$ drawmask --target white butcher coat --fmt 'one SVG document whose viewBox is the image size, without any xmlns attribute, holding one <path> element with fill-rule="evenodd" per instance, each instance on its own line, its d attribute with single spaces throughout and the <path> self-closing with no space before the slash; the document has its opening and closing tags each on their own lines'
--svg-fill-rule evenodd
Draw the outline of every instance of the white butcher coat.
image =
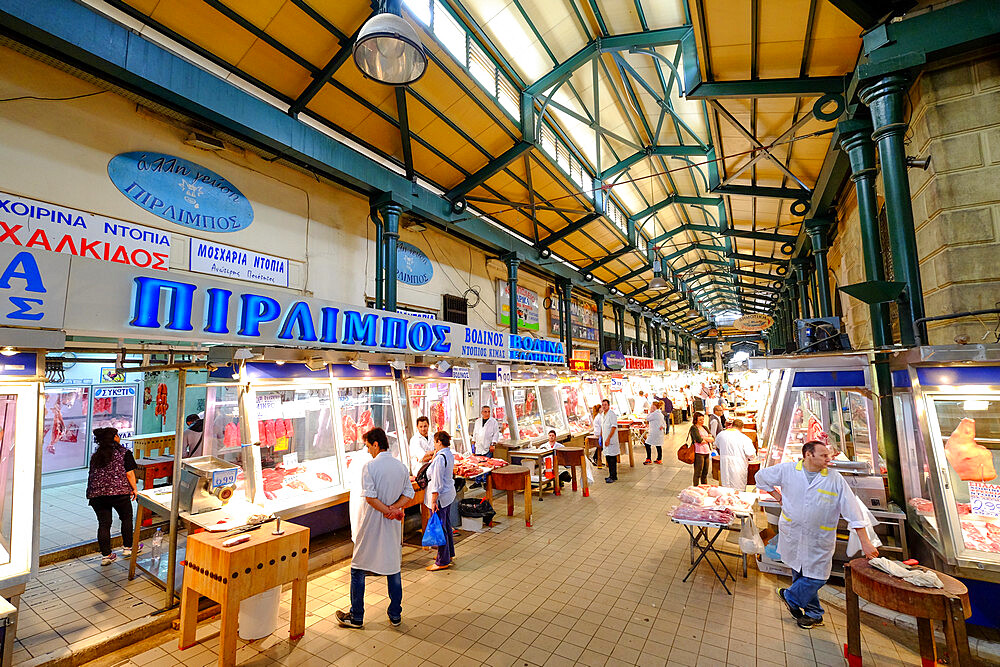
<svg viewBox="0 0 1000 667">
<path fill-rule="evenodd" d="M 490 417 L 484 425 L 481 417 L 476 417 L 472 438 L 473 442 L 473 450 L 475 454 L 488 456 L 490 447 L 496 444 L 500 439 L 500 429 L 498 421 L 494 417 Z"/>
<path fill-rule="evenodd" d="M 402 521 L 387 519 L 364 500 L 359 528 L 354 538 L 355 544 L 351 565 L 352 569 L 360 569 L 379 575 L 391 575 L 401 572 Z M 373 460 L 366 462 L 362 470 L 362 498 L 376 498 L 386 505 L 392 505 L 402 496 L 413 498 L 414 492 L 406 466 L 387 451 L 379 453 Z"/>
<path fill-rule="evenodd" d="M 808 483 L 802 461 L 788 462 L 761 469 L 756 475 L 756 487 L 766 492 L 780 486 L 782 511 L 778 523 L 778 551 L 784 564 L 806 577 L 822 580 L 829 579 L 832 567 L 832 559 L 836 544 L 836 529 L 841 515 L 846 519 L 850 530 L 865 527 L 865 519 L 851 490 L 838 471 L 823 469 Z"/>
<path fill-rule="evenodd" d="M 720 486 L 732 488 L 742 492 L 746 490 L 748 470 L 748 457 L 756 455 L 756 450 L 750 438 L 740 431 L 728 428 L 721 431 L 716 438 L 715 445 L 719 452 L 720 458 Z"/>
<path fill-rule="evenodd" d="M 620 453 L 620 446 L 617 431 L 617 425 L 618 417 L 613 409 L 609 409 L 609 412 L 600 414 L 600 432 L 599 436 L 603 447 L 605 456 L 618 456 Z M 612 438 L 612 432 L 614 432 L 614 436 Z"/>
<path fill-rule="evenodd" d="M 434 446 L 428 437 L 423 436 L 418 432 L 413 435 L 409 442 L 409 452 L 411 463 L 411 472 L 415 475 L 423 465 L 421 461 L 425 454 L 433 452 Z"/>
<path fill-rule="evenodd" d="M 666 429 L 666 420 L 661 410 L 657 409 L 649 413 L 646 419 L 648 426 L 647 444 L 651 446 L 662 446 L 664 441 L 664 436 Z"/>
<path fill-rule="evenodd" d="M 365 464 L 373 460 L 366 447 L 353 453 L 346 475 L 349 492 L 349 512 L 351 527 L 352 540 L 357 540 L 364 508 L 367 504 L 362 494 L 362 475 Z"/>
</svg>

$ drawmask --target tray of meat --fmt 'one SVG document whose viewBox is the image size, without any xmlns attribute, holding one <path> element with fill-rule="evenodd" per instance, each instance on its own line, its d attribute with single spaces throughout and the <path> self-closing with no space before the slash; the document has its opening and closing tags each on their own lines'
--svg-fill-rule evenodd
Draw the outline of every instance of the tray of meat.
<svg viewBox="0 0 1000 667">
<path fill-rule="evenodd" d="M 453 474 L 458 477 L 473 478 L 477 477 L 487 472 L 491 472 L 489 468 L 484 468 L 467 461 L 455 463 Z"/>
<path fill-rule="evenodd" d="M 968 520 L 961 520 L 961 527 L 966 548 L 985 552 L 1000 553 L 1000 526 L 992 522 L 988 522 Z"/>
</svg>

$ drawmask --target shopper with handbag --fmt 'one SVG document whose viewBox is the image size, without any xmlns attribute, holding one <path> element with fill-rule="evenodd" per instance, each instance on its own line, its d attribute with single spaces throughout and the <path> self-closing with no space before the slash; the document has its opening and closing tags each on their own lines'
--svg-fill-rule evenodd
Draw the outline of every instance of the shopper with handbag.
<svg viewBox="0 0 1000 667">
<path fill-rule="evenodd" d="M 689 430 L 689 438 L 693 444 L 695 453 L 694 458 L 693 485 L 708 484 L 708 476 L 710 465 L 711 448 L 714 438 L 704 426 L 704 414 L 700 412 L 694 412 L 692 419 L 692 424 Z"/>
<path fill-rule="evenodd" d="M 428 572 L 449 568 L 455 555 L 452 527 L 450 519 L 450 507 L 457 497 L 454 480 L 454 455 L 450 448 L 451 436 L 445 431 L 438 431 L 434 437 L 434 455 L 427 472 L 428 483 L 425 492 L 424 503 L 440 520 L 445 538 L 444 544 L 439 546 L 435 562 L 427 567 Z"/>
<path fill-rule="evenodd" d="M 651 410 L 646 417 L 647 425 L 648 423 L 647 438 L 645 444 L 646 454 L 646 458 L 643 464 L 648 465 L 655 463 L 651 460 L 652 448 L 655 446 L 657 454 L 655 464 L 662 464 L 662 446 L 666 430 L 666 420 L 661 410 L 663 403 L 656 399 L 651 406 Z"/>
</svg>

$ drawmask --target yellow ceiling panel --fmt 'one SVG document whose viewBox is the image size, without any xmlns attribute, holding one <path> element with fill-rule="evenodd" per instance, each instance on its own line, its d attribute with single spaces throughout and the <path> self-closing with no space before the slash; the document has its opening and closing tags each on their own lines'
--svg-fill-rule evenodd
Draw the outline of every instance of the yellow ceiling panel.
<svg viewBox="0 0 1000 667">
<path fill-rule="evenodd" d="M 488 163 L 488 158 L 484 156 L 479 150 L 467 143 L 463 142 L 459 143 L 443 144 L 437 141 L 430 142 L 438 147 L 455 162 L 461 166 L 470 173 L 473 173 Z"/>
<path fill-rule="evenodd" d="M 418 142 L 411 142 L 411 151 L 414 168 L 417 173 L 424 174 L 428 174 L 436 170 L 443 160 Z"/>
<path fill-rule="evenodd" d="M 462 173 L 444 161 L 440 161 L 436 166 L 432 167 L 431 171 L 423 173 L 426 177 L 444 188 L 451 187 L 463 181 L 465 177 Z"/>
<path fill-rule="evenodd" d="M 371 3 L 365 2 L 346 2 L 342 0 L 309 0 L 309 6 L 348 36 L 353 34 L 356 29 L 363 24 L 372 13 Z"/>
<path fill-rule="evenodd" d="M 385 153 L 402 161 L 401 139 L 397 127 L 372 112 L 358 127 L 352 128 L 353 133 L 363 140 Z M 363 126 L 364 132 L 359 132 Z"/>
<path fill-rule="evenodd" d="M 411 132 L 418 134 L 431 123 L 438 119 L 437 115 L 423 104 L 412 96 L 407 96 L 407 110 L 409 125 Z"/>
<path fill-rule="evenodd" d="M 742 45 L 712 47 L 710 55 L 714 76 L 716 81 L 741 80 L 750 79 L 750 71 L 749 44 L 740 44 Z"/>
<path fill-rule="evenodd" d="M 222 3 L 240 15 L 258 28 L 264 29 L 281 8 L 283 4 L 293 4 L 287 0 L 256 0 L 253 2 L 248 2 L 237 0 L 221 0 Z"/>
<path fill-rule="evenodd" d="M 458 97 L 454 103 L 445 109 L 441 109 L 442 113 L 460 127 L 470 136 L 475 137 L 486 132 L 494 132 L 498 135 L 506 137 L 508 136 L 487 113 L 482 110 L 474 101 L 466 97 Z"/>
<path fill-rule="evenodd" d="M 802 40 L 798 41 L 785 41 L 761 43 L 758 50 L 759 54 L 759 74 L 762 79 L 781 78 L 796 78 L 799 74 L 801 64 Z"/>
<path fill-rule="evenodd" d="M 335 74 L 334 79 L 345 86 L 359 96 L 396 118 L 397 113 L 394 87 L 381 84 L 365 79 L 353 62 L 347 62 Z"/>
<path fill-rule="evenodd" d="M 318 68 L 323 68 L 340 47 L 336 37 L 304 12 L 291 1 L 286 1 L 278 12 L 266 27 L 266 32 L 291 48 Z M 248 7 L 256 5 L 256 1 L 236 3 Z M 352 30 L 346 30 L 347 34 L 351 34 Z"/>
<path fill-rule="evenodd" d="M 855 40 L 860 43 L 861 28 L 838 9 L 828 0 L 821 0 L 817 7 L 817 14 L 814 29 L 814 36 L 821 39 L 830 38 L 838 38 L 846 40 Z M 855 59 L 850 58 L 851 69 Z"/>
<path fill-rule="evenodd" d="M 359 125 L 363 120 L 369 116 L 370 112 L 343 93 L 331 85 L 327 84 L 323 86 L 307 107 L 311 111 L 320 117 L 325 118 L 347 131 L 351 130 Z"/>
<path fill-rule="evenodd" d="M 686 24 L 685 8 L 683 0 L 642 0 L 641 4 L 648 24 L 651 29 L 657 29 L 671 27 Z"/>
<path fill-rule="evenodd" d="M 142 13 L 148 16 L 152 13 L 160 0 L 125 0 L 126 4 L 127 4 L 138 10 Z"/>
<path fill-rule="evenodd" d="M 701 0 L 701 4 L 705 7 L 706 24 L 709 47 L 712 51 L 713 68 L 719 73 L 715 60 L 714 50 L 718 47 L 738 45 L 749 45 L 751 41 L 751 3 L 743 0 Z M 746 59 L 749 63 L 749 49 L 744 49 Z"/>
<path fill-rule="evenodd" d="M 597 5 L 608 29 L 611 34 L 620 34 L 637 32 L 642 30 L 642 25 L 634 3 L 617 0 L 599 0 Z"/>
<path fill-rule="evenodd" d="M 814 39 L 812 48 L 808 75 L 813 76 L 838 76 L 852 70 L 861 46 L 860 40 L 825 39 Z"/>
<path fill-rule="evenodd" d="M 229 63 L 237 63 L 256 40 L 254 36 L 200 0 L 171 0 L 157 4 L 151 18 L 213 53 Z"/>
<path fill-rule="evenodd" d="M 241 70 L 254 77 L 289 97 L 295 97 L 307 86 L 311 79 L 307 71 L 261 40 L 257 40 L 236 64 Z"/>
<path fill-rule="evenodd" d="M 479 155 L 481 160 L 485 161 L 486 158 L 457 134 L 442 120 L 438 118 L 425 127 L 419 136 L 439 149 L 443 154 L 448 155 L 460 148 L 468 148 L 473 150 Z"/>
<path fill-rule="evenodd" d="M 445 72 L 431 62 L 427 68 L 423 77 L 411 87 L 426 100 L 427 104 L 438 110 L 444 111 L 463 98 L 463 94 Z M 469 99 L 468 104 L 474 104 Z"/>
</svg>

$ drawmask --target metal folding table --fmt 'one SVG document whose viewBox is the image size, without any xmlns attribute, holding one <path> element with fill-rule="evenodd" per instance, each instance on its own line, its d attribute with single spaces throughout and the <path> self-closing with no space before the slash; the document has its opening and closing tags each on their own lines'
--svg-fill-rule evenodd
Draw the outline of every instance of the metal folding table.
<svg viewBox="0 0 1000 667">
<path fill-rule="evenodd" d="M 683 579 L 685 583 L 698 565 L 703 559 L 708 563 L 713 572 L 728 594 L 733 595 L 726 585 L 726 581 L 731 578 L 735 583 L 736 579 L 722 558 L 722 554 L 715 547 L 716 540 L 728 530 L 732 522 L 724 524 L 713 522 L 688 520 L 672 518 L 672 522 L 684 526 L 691 538 L 691 546 L 700 552 Z M 725 572 L 725 576 L 722 576 L 708 557 L 709 554 L 714 554 Z M 714 535 L 710 534 L 711 529 L 715 529 Z"/>
</svg>

